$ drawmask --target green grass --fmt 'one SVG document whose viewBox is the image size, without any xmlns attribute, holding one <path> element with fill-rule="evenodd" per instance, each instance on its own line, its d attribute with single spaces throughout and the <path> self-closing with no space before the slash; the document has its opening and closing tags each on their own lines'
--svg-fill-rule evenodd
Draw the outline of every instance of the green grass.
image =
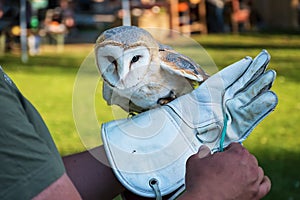
<svg viewBox="0 0 300 200">
<path fill-rule="evenodd" d="M 257 34 L 253 35 L 221 35 L 193 36 L 206 50 L 220 69 L 248 55 L 253 57 L 259 53 L 261 49 L 267 49 L 272 57 L 269 67 L 277 71 L 277 78 L 273 87 L 279 98 L 279 104 L 275 111 L 260 124 L 256 128 L 244 144 L 258 159 L 265 172 L 272 179 L 272 189 L 270 193 L 265 199 L 300 199 L 300 174 L 298 170 L 300 163 L 300 140 L 299 136 L 300 96 L 299 90 L 300 82 L 300 35 L 278 35 Z M 19 54 L 10 54 L 0 57 L 0 64 L 13 79 L 23 93 L 37 108 L 45 120 L 62 155 L 86 150 L 76 130 L 72 112 L 72 97 L 73 87 L 77 71 L 86 56 L 91 52 L 93 45 L 66 45 L 63 53 L 56 53 L 53 46 L 44 46 L 42 55 L 35 57 L 30 57 L 28 64 L 21 64 Z M 101 90 L 99 86 L 96 90 L 96 115 L 101 122 L 112 119 L 112 115 L 118 115 L 115 110 L 113 114 L 101 99 Z M 99 132 L 96 127 L 94 135 L 88 142 L 84 141 L 92 146 L 100 143 Z"/>
</svg>

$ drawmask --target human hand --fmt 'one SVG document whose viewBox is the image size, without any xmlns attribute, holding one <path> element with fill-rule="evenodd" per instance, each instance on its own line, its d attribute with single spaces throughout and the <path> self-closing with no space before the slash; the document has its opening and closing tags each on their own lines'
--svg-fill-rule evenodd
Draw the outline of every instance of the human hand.
<svg viewBox="0 0 300 200">
<path fill-rule="evenodd" d="M 224 200 L 230 199 L 231 200 L 253 200 L 260 199 L 266 195 L 270 191 L 271 185 L 270 179 L 264 175 L 263 169 L 259 166 L 256 158 L 251 154 L 241 145 L 237 143 L 233 143 L 223 152 L 219 152 L 211 155 L 208 147 L 204 145 L 200 147 L 199 152 L 188 159 L 186 167 L 186 192 L 178 199 L 183 200 L 195 199 Z"/>
</svg>

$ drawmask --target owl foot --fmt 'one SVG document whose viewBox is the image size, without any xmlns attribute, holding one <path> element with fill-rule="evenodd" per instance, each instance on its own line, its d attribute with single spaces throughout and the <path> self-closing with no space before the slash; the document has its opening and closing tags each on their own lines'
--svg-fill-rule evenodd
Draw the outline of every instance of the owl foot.
<svg viewBox="0 0 300 200">
<path fill-rule="evenodd" d="M 164 105 L 168 103 L 177 98 L 177 97 L 174 91 L 171 90 L 169 96 L 165 97 L 166 98 L 161 98 L 158 100 L 158 104 L 160 105 Z"/>
<path fill-rule="evenodd" d="M 129 112 L 127 118 L 130 118 L 135 116 L 137 114 L 134 112 Z"/>
</svg>

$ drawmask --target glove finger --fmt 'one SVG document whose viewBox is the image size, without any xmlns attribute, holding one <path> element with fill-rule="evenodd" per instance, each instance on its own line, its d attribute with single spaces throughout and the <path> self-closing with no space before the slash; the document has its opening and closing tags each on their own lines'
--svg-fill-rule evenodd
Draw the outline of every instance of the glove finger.
<svg viewBox="0 0 300 200">
<path fill-rule="evenodd" d="M 234 141 L 241 142 L 245 140 L 258 123 L 264 119 L 268 114 L 273 111 L 278 103 L 278 99 L 275 93 L 271 91 L 267 91 L 262 93 L 250 103 L 243 107 L 236 107 L 233 101 L 228 106 L 230 110 L 230 121 L 230 125 L 228 125 L 227 134 L 228 138 L 237 138 L 239 139 Z M 241 134 L 243 135 L 236 135 Z"/>
<path fill-rule="evenodd" d="M 207 84 L 209 88 L 216 88 L 219 90 L 223 90 L 231 85 L 237 80 L 238 80 L 243 73 L 245 73 L 245 72 L 251 63 L 252 62 L 252 58 L 250 57 L 245 57 L 245 58 L 228 66 L 219 72 L 207 79 L 204 83 L 205 84 Z"/>
<path fill-rule="evenodd" d="M 265 70 L 270 60 L 270 56 L 268 52 L 265 50 L 263 50 L 259 55 L 255 57 L 255 58 L 244 74 L 228 89 L 225 95 L 225 99 L 233 97 L 237 91 L 239 91 L 244 88 L 262 74 Z"/>
<path fill-rule="evenodd" d="M 238 93 L 232 100 L 234 101 L 238 101 L 238 105 L 246 105 L 250 103 L 251 103 L 252 99 L 253 99 L 260 94 L 270 89 L 275 79 L 276 75 L 275 71 L 274 70 L 270 70 L 262 75 L 256 80 L 249 85 L 246 89 Z"/>
<path fill-rule="evenodd" d="M 263 73 L 264 73 L 265 70 L 270 61 L 271 57 L 267 50 L 262 50 L 261 53 L 256 56 L 243 77 L 245 77 L 245 79 L 242 79 L 244 84 L 248 83 L 254 80 Z"/>
<path fill-rule="evenodd" d="M 252 58 L 250 57 L 245 57 L 245 58 L 241 60 L 230 65 L 219 72 L 210 77 L 195 90 L 192 92 L 195 96 L 196 101 L 201 98 L 210 100 L 214 99 L 215 96 L 217 100 L 220 98 L 220 95 L 224 94 L 224 90 L 227 88 L 239 79 L 245 72 L 248 68 L 252 62 Z"/>
</svg>

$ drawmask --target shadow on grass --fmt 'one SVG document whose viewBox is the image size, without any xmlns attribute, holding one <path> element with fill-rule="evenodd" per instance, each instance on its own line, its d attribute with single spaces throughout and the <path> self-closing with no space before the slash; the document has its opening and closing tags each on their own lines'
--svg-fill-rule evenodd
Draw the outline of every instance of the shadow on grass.
<svg viewBox="0 0 300 200">
<path fill-rule="evenodd" d="M 254 155 L 255 154 L 259 161 L 260 166 L 264 169 L 265 174 L 270 178 L 272 183 L 272 187 L 270 193 L 263 199 L 271 200 L 294 199 L 292 200 L 300 199 L 300 175 L 299 171 L 300 161 L 300 154 L 293 152 L 287 152 L 286 150 L 261 148 L 262 149 L 255 149 Z"/>
</svg>

